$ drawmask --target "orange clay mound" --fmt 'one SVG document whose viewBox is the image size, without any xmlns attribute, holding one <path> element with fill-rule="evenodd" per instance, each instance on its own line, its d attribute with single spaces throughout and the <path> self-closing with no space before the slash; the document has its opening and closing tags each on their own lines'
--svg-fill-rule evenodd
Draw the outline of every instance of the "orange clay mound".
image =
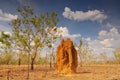
<svg viewBox="0 0 120 80">
<path fill-rule="evenodd" d="M 59 73 L 63 73 L 67 74 L 76 73 L 76 69 L 78 64 L 77 52 L 74 46 L 72 41 L 68 38 L 67 40 L 62 40 L 58 47 L 57 46 L 56 59 L 56 68 Z"/>
</svg>

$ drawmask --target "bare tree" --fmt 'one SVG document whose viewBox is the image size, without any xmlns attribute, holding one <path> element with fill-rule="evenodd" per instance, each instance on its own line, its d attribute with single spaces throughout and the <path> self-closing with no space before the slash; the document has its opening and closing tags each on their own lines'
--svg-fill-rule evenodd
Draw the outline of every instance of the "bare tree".
<svg viewBox="0 0 120 80">
<path fill-rule="evenodd" d="M 82 68 L 84 62 L 85 63 L 90 63 L 94 61 L 95 59 L 95 57 L 93 53 L 92 52 L 92 48 L 91 50 L 89 46 L 86 42 L 85 44 L 81 39 L 80 42 L 78 46 L 77 45 L 77 49 L 80 61 L 80 65 Z"/>
</svg>

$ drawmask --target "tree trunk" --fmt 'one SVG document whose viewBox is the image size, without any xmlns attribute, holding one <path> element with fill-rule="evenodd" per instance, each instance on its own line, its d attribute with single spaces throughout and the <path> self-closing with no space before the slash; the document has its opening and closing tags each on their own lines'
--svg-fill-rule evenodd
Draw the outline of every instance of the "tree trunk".
<svg viewBox="0 0 120 80">
<path fill-rule="evenodd" d="M 53 53 L 54 47 L 52 50 L 52 57 L 51 55 L 52 60 L 52 64 L 55 69 L 55 60 L 54 51 Z"/>
<path fill-rule="evenodd" d="M 34 70 L 34 64 L 37 53 L 37 49 L 36 49 L 34 54 L 32 58 L 31 56 L 31 70 Z"/>
<path fill-rule="evenodd" d="M 34 58 L 31 58 L 31 70 L 34 70 Z"/>
<path fill-rule="evenodd" d="M 53 54 L 53 65 L 55 69 L 55 56 Z"/>
<path fill-rule="evenodd" d="M 82 63 L 82 58 L 80 54 L 79 53 L 80 63 L 81 68 L 83 66 Z"/>
<path fill-rule="evenodd" d="M 50 68 L 52 68 L 52 63 L 50 61 Z"/>
<path fill-rule="evenodd" d="M 50 63 L 50 68 L 52 68 L 52 62 L 51 58 L 52 58 L 50 54 L 50 61 L 49 65 Z"/>
<path fill-rule="evenodd" d="M 18 63 L 19 67 L 21 64 L 21 60 L 19 56 Z"/>
</svg>

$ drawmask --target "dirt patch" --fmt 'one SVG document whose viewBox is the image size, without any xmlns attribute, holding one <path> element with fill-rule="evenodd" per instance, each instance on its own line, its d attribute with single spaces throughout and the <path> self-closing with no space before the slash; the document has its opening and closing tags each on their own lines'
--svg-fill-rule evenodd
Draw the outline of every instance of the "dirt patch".
<svg viewBox="0 0 120 80">
<path fill-rule="evenodd" d="M 87 66 L 87 65 L 82 67 L 78 67 L 77 69 L 77 73 L 75 74 L 67 74 L 69 75 L 62 74 L 58 74 L 55 69 L 45 68 L 45 66 L 43 66 L 35 65 L 35 70 L 33 71 L 30 70 L 30 75 L 29 80 L 120 80 L 120 65 L 115 65 L 116 64 L 112 65 L 91 65 Z M 27 80 L 27 66 L 24 66 L 24 65 L 20 67 L 19 66 L 11 65 L 9 68 L 10 71 L 9 76 L 9 80 Z M 1 68 L 2 66 L 0 66 L 0 80 L 7 80 L 7 74 L 8 76 L 7 72 L 9 70 L 3 67 L 1 70 Z"/>
</svg>

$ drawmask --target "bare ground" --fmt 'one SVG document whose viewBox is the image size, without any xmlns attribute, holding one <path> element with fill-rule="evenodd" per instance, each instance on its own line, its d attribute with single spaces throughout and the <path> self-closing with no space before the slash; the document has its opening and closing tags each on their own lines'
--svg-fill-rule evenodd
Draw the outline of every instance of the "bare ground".
<svg viewBox="0 0 120 80">
<path fill-rule="evenodd" d="M 87 65 L 82 67 L 78 67 L 77 69 L 77 73 L 75 74 L 59 74 L 54 70 L 56 69 L 51 69 L 43 65 L 41 66 L 37 66 L 36 64 L 35 69 L 36 70 L 32 71 L 30 70 L 29 80 L 120 80 L 120 65 L 114 64 L 109 65 L 105 64 L 107 65 L 89 65 L 89 66 Z M 27 66 L 23 65 L 22 66 L 12 65 L 8 67 L 9 66 L 4 65 L 0 65 L 0 80 L 28 80 L 27 77 L 28 73 L 27 75 Z"/>
</svg>

